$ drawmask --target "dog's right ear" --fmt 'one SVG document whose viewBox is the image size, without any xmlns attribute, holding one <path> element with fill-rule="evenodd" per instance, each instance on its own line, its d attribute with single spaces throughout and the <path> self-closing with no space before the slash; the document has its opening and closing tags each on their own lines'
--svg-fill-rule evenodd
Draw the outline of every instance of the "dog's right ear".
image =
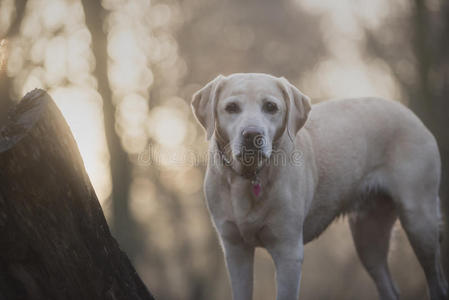
<svg viewBox="0 0 449 300">
<path fill-rule="evenodd" d="M 215 108 L 220 87 L 223 80 L 225 76 L 219 75 L 213 80 L 207 84 L 193 95 L 191 104 L 193 112 L 196 118 L 206 131 L 207 135 L 207 141 L 211 138 L 215 128 Z"/>
</svg>

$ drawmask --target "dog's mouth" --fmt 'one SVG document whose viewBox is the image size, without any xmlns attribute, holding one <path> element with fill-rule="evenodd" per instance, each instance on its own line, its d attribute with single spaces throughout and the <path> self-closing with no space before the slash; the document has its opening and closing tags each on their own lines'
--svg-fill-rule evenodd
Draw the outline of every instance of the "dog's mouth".
<svg viewBox="0 0 449 300">
<path fill-rule="evenodd" d="M 263 135 L 254 135 L 250 137 L 243 137 L 240 141 L 239 145 L 234 153 L 235 158 L 239 161 L 243 168 L 252 168 L 259 167 L 261 163 L 266 160 L 270 157 L 270 144 L 267 138 Z"/>
</svg>

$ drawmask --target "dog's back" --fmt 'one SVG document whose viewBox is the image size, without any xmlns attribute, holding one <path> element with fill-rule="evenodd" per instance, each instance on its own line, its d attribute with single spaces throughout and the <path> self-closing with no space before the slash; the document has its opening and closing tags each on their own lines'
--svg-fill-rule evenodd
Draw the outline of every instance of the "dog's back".
<svg viewBox="0 0 449 300">
<path fill-rule="evenodd" d="M 305 240 L 310 240 L 320 234 L 337 215 L 371 204 L 368 194 L 384 194 L 398 201 L 409 201 L 400 196 L 409 185 L 403 181 L 425 184 L 430 191 L 438 190 L 440 175 L 440 162 L 437 144 L 433 136 L 422 123 L 408 108 L 397 102 L 375 98 L 331 100 L 313 106 L 305 127 L 312 141 L 319 179 L 317 190 L 305 225 L 306 233 L 308 224 L 315 224 L 315 228 L 310 228 L 310 236 L 305 235 Z M 319 216 L 322 220 L 318 223 L 314 216 Z M 327 203 L 336 203 L 336 205 L 327 205 Z M 324 206 L 329 211 L 322 211 Z"/>
</svg>

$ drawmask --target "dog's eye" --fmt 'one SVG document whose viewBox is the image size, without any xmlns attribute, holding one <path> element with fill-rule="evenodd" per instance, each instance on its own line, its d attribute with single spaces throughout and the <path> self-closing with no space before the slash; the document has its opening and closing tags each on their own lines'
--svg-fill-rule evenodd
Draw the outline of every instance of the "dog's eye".
<svg viewBox="0 0 449 300">
<path fill-rule="evenodd" d="M 225 110 L 229 113 L 238 113 L 240 112 L 240 108 L 238 104 L 234 102 L 233 102 L 226 104 Z"/>
<path fill-rule="evenodd" d="M 269 102 L 265 102 L 263 106 L 263 110 L 268 113 L 270 113 L 272 114 L 278 111 L 278 107 L 274 102 L 268 101 Z"/>
</svg>

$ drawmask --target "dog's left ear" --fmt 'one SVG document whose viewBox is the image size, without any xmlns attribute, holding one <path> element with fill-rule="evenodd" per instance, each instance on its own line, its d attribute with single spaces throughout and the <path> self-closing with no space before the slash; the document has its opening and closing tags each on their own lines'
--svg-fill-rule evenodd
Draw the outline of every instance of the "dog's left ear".
<svg viewBox="0 0 449 300">
<path fill-rule="evenodd" d="M 223 75 L 218 75 L 216 78 L 207 84 L 201 89 L 194 94 L 192 100 L 191 104 L 193 112 L 196 118 L 206 131 L 207 139 L 208 140 L 210 139 L 214 131 L 215 127 L 215 110 L 216 102 L 218 95 L 219 88 L 224 77 Z"/>
<path fill-rule="evenodd" d="M 310 98 L 301 92 L 285 78 L 281 77 L 279 80 L 280 86 L 283 93 L 287 108 L 286 116 L 287 120 L 286 129 L 291 140 L 293 141 L 299 129 L 303 127 L 307 119 L 309 111 L 311 110 L 311 103 Z"/>
</svg>

